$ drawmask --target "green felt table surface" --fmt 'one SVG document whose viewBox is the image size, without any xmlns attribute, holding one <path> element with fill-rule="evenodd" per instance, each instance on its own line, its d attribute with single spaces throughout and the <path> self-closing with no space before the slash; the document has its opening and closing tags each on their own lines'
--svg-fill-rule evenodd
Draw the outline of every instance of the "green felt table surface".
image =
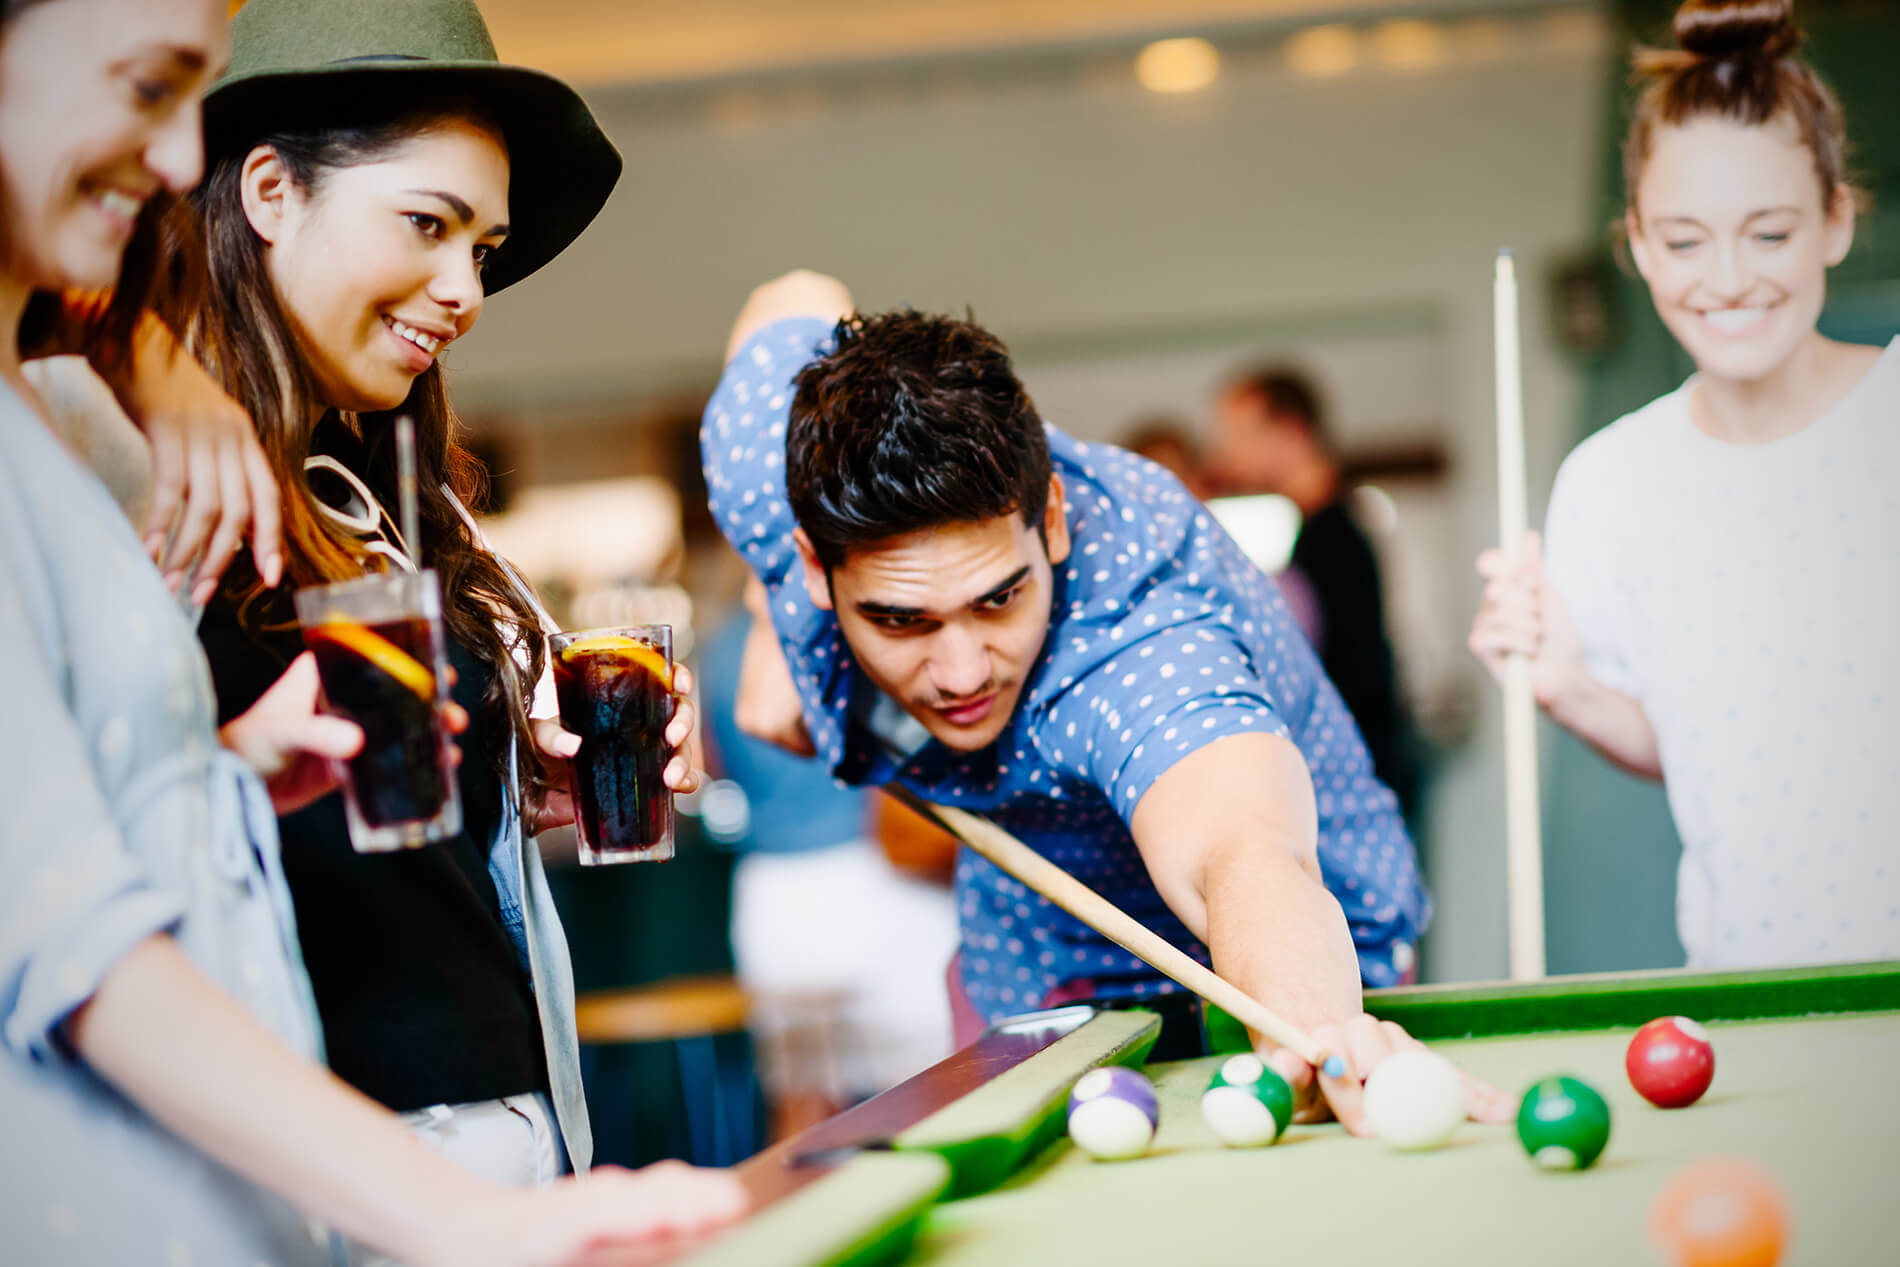
<svg viewBox="0 0 1900 1267">
<path fill-rule="evenodd" d="M 1646 1221 L 1668 1176 L 1695 1159 L 1720 1155 L 1752 1159 L 1777 1177 L 1792 1213 L 1789 1267 L 1900 1267 L 1900 962 L 1717 974 L 1659 972 L 1369 992 L 1367 1010 L 1400 1022 L 1470 1073 L 1516 1094 L 1541 1077 L 1565 1072 L 1595 1085 L 1612 1107 L 1612 1139 L 1597 1166 L 1581 1173 L 1546 1173 L 1527 1160 L 1510 1125 L 1465 1125 L 1444 1149 L 1403 1155 L 1329 1125 L 1296 1125 L 1272 1148 L 1223 1149 L 1200 1117 L 1198 1099 L 1220 1056 L 1145 1066 L 1160 1088 L 1161 1127 L 1148 1156 L 1112 1164 L 1089 1160 L 1064 1138 L 1061 1109 L 1073 1080 L 1100 1063 L 1142 1064 L 1164 1023 L 1155 1013 L 1068 1008 L 1011 1019 L 917 1078 L 761 1154 L 739 1169 L 757 1210 L 741 1227 L 661 1261 L 707 1267 L 864 1267 L 887 1262 L 949 1267 L 1055 1263 L 1100 1267 L 1246 1263 L 1341 1264 L 1636 1264 L 1662 1261 L 1646 1242 Z M 1696 1106 L 1668 1112 L 1645 1104 L 1627 1083 L 1623 1058 L 1632 1033 L 1646 1020 L 1669 1014 L 1691 1015 L 1708 1026 L 1717 1052 L 1714 1086 Z M 1243 1049 L 1246 1031 L 1210 1010 L 1199 1036 L 1214 1053 Z"/>
<path fill-rule="evenodd" d="M 1715 1084 L 1700 1102 L 1684 1110 L 1656 1110 L 1637 1097 L 1622 1069 L 1630 1030 L 1438 1041 L 1434 1046 L 1472 1074 L 1515 1092 L 1552 1072 L 1578 1075 L 1602 1092 L 1612 1108 L 1612 1137 L 1601 1162 L 1585 1173 L 1549 1173 L 1530 1165 L 1510 1126 L 1465 1126 L 1446 1148 L 1424 1154 L 1398 1154 L 1332 1126 L 1294 1126 L 1282 1142 L 1264 1150 L 1224 1150 L 1199 1117 L 1198 1098 L 1219 1057 L 1149 1067 L 1161 1097 L 1161 1127 L 1149 1156 L 1121 1163 L 1095 1163 L 1062 1138 L 995 1190 L 932 1209 L 904 1262 L 918 1264 L 1080 1263 L 1091 1267 L 1232 1262 L 1628 1264 L 1657 1261 L 1646 1244 L 1645 1221 L 1655 1194 L 1672 1172 L 1693 1159 L 1719 1153 L 1755 1160 L 1779 1177 L 1792 1211 L 1788 1265 L 1897 1264 L 1900 1258 L 1900 1014 L 1710 1024 L 1717 1055 Z"/>
<path fill-rule="evenodd" d="M 914 1232 L 918 1212 L 946 1191 L 951 1177 L 950 1164 L 932 1152 L 887 1152 L 858 1155 L 801 1193 L 799 1201 L 769 1207 L 685 1260 L 693 1267 L 756 1267 L 763 1263 L 827 1263 L 878 1262 L 900 1254 Z"/>
</svg>

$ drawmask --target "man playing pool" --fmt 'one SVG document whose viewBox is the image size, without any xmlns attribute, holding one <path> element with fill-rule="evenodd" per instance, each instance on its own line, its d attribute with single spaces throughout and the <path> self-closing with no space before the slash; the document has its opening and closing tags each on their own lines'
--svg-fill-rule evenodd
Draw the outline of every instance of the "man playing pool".
<svg viewBox="0 0 1900 1267">
<path fill-rule="evenodd" d="M 1429 907 L 1393 794 L 1375 778 L 1361 737 L 1272 585 L 1170 474 L 1117 448 L 1082 444 L 1041 421 L 998 339 L 973 324 L 909 312 L 860 317 L 838 281 L 800 271 L 758 288 L 740 313 L 701 436 L 713 513 L 758 580 L 760 608 L 740 687 L 740 721 L 749 731 L 823 759 L 837 777 L 854 784 L 900 783 L 927 798 L 985 815 L 1346 1059 L 1346 1074 L 1329 1078 L 1283 1048 L 1262 1051 L 1295 1088 L 1307 1119 L 1330 1111 L 1362 1134 L 1361 1080 L 1410 1037 L 1362 1012 L 1361 983 L 1392 985 L 1407 975 Z M 1175 989 L 1151 968 L 966 849 L 957 866 L 961 990 L 990 1018 L 1079 997 L 1141 997 Z M 1471 1116 L 1504 1121 L 1515 1108 L 1505 1096 L 1467 1080 Z"/>
</svg>

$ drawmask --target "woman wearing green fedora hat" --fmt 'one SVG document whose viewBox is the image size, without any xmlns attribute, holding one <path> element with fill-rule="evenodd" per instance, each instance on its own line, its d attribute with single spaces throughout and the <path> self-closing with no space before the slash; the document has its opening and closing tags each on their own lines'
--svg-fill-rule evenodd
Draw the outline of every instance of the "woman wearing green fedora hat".
<svg viewBox="0 0 1900 1267">
<path fill-rule="evenodd" d="M 476 321 L 489 297 L 547 263 L 587 226 L 614 187 L 621 161 L 577 93 L 551 75 L 499 63 L 471 0 L 253 0 L 233 19 L 231 67 L 206 98 L 207 177 L 197 195 L 215 292 L 191 335 L 231 394 L 250 411 L 284 494 L 285 584 L 274 588 L 240 566 L 206 611 L 201 630 L 225 716 L 245 711 L 302 646 L 289 603 L 291 588 L 358 577 L 388 564 L 425 564 L 439 575 L 457 699 L 472 716 L 459 777 L 464 824 L 450 839 L 393 855 L 356 853 L 336 795 L 282 821 L 286 870 L 333 1070 L 412 1122 L 418 1134 L 470 1168 L 516 1184 L 547 1183 L 567 1165 L 584 1171 L 593 1148 L 581 1089 L 569 956 L 531 835 L 573 815 L 558 781 L 577 739 L 528 715 L 546 655 L 534 612 L 464 525 L 445 484 L 465 503 L 476 500 L 475 466 L 457 442 L 439 359 Z M 421 540 L 405 541 L 387 512 L 396 499 L 394 420 L 404 414 L 416 423 Z M 681 671 L 669 741 L 682 746 L 692 731 L 691 676 Z M 665 775 L 678 792 L 697 786 L 690 752 L 681 751 Z"/>
<path fill-rule="evenodd" d="M 328 1224 L 417 1264 L 555 1264 L 591 1258 L 604 1244 L 695 1231 L 735 1216 L 744 1201 L 731 1177 L 673 1166 L 632 1176 L 597 1173 L 544 1191 L 511 1190 L 472 1176 L 421 1145 L 391 1115 L 323 1070 L 316 1013 L 297 953 L 272 809 L 296 791 L 261 780 L 221 746 L 207 675 L 188 622 L 105 487 L 57 439 L 20 362 L 59 290 L 110 287 L 113 301 L 82 334 L 118 347 L 150 312 L 181 322 L 189 299 L 158 251 L 168 207 L 203 171 L 199 105 L 209 72 L 225 58 L 224 0 L 0 0 L 0 313 L 13 337 L 0 343 L 0 659 L 8 668 L 7 708 L 0 711 L 0 874 L 0 1112 L 11 1148 L 0 1209 L 9 1263 L 334 1264 Z M 273 690 L 262 703 L 280 760 L 301 750 L 285 737 L 316 725 L 307 681 L 302 699 Z"/>
</svg>

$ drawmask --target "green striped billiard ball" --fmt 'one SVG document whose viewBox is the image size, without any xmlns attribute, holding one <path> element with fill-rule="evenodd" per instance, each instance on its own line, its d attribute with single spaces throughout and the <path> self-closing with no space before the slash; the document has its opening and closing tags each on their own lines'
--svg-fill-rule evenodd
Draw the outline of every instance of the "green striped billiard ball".
<svg viewBox="0 0 1900 1267">
<path fill-rule="evenodd" d="M 1600 1094 L 1582 1080 L 1567 1076 L 1552 1076 L 1537 1082 L 1524 1094 L 1516 1121 L 1518 1136 L 1530 1158 L 1543 1169 L 1578 1170 L 1589 1168 L 1603 1152 L 1610 1134 L 1610 1109 Z"/>
<path fill-rule="evenodd" d="M 1274 1143 L 1292 1120 L 1293 1094 L 1287 1082 L 1255 1055 L 1248 1053 L 1229 1057 L 1216 1070 L 1201 1098 L 1202 1115 L 1212 1130 L 1228 1147 L 1255 1147 Z"/>
</svg>

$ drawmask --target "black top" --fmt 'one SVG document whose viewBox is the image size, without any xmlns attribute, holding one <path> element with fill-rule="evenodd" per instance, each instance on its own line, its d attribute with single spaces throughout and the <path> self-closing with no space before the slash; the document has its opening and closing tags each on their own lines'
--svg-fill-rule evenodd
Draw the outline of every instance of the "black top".
<svg viewBox="0 0 1900 1267">
<path fill-rule="evenodd" d="M 359 854 L 351 847 L 340 793 L 279 820 L 284 866 L 332 1070 L 358 1089 L 397 1112 L 534 1092 L 548 1088 L 544 1046 L 531 983 L 502 922 L 499 899 L 488 869 L 489 844 L 501 822 L 503 787 L 492 763 L 492 742 L 480 720 L 479 703 L 491 677 L 486 666 L 451 641 L 448 650 L 457 675 L 454 698 L 471 716 L 471 727 L 460 737 L 463 832 L 447 841 L 388 853 Z M 240 627 L 234 604 L 221 593 L 206 609 L 199 630 L 216 686 L 221 724 L 248 709 L 303 647 L 286 589 L 275 594 L 266 618 L 273 631 L 257 634 Z M 364 468 L 355 439 L 324 428 L 325 448 L 360 473 Z"/>
<path fill-rule="evenodd" d="M 1406 720 L 1398 693 L 1394 661 L 1386 634 L 1378 563 L 1371 544 L 1340 502 L 1333 502 L 1305 518 L 1290 560 L 1311 585 L 1321 618 L 1317 650 L 1324 668 L 1360 728 L 1379 778 L 1396 793 L 1409 814 L 1415 789 Z"/>
</svg>

